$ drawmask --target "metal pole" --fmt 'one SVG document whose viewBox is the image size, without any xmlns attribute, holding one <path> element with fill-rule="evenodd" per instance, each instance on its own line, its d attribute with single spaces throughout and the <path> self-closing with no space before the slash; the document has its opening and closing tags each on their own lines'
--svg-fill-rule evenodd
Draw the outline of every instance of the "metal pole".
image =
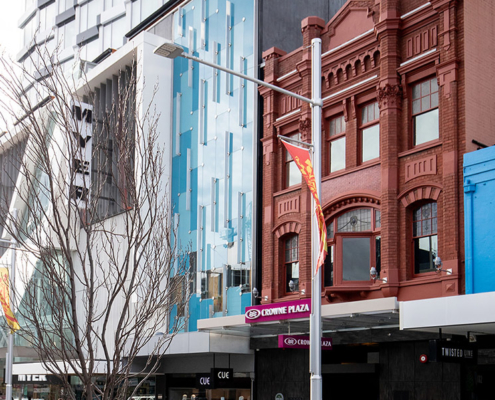
<svg viewBox="0 0 495 400">
<path fill-rule="evenodd" d="M 14 233 L 10 241 L 11 245 L 11 265 L 9 277 L 10 284 L 9 291 L 9 303 L 11 307 L 13 313 L 15 313 L 14 297 L 15 273 L 15 269 L 16 247 L 17 245 L 15 237 L 16 230 L 15 225 L 17 222 L 17 211 L 18 210 L 14 209 L 12 215 L 12 221 Z M 10 331 L 8 343 L 8 351 L 6 355 L 6 375 L 5 379 L 6 383 L 6 400 L 12 400 L 12 384 L 14 340 L 14 333 L 11 329 Z"/>
<path fill-rule="evenodd" d="M 319 251 L 319 230 L 316 215 L 313 215 L 312 221 L 312 289 L 312 304 L 310 322 L 310 371 L 311 375 L 310 386 L 310 400 L 322 400 L 321 351 L 321 268 L 317 272 L 317 263 Z M 321 39 L 315 38 L 311 41 L 312 53 L 312 122 L 313 162 L 313 170 L 315 178 L 317 193 L 319 199 L 321 192 L 321 113 L 322 109 L 321 104 Z M 315 202 L 313 199 L 313 214 L 315 213 Z"/>
<path fill-rule="evenodd" d="M 313 104 L 314 99 L 309 99 L 305 97 L 287 90 L 252 77 L 235 71 L 207 61 L 202 59 L 183 52 L 180 56 L 187 59 L 192 60 L 197 62 L 227 73 L 241 78 L 271 89 L 295 98 L 308 103 Z M 321 94 L 320 97 L 320 103 L 317 103 L 321 105 Z"/>
</svg>

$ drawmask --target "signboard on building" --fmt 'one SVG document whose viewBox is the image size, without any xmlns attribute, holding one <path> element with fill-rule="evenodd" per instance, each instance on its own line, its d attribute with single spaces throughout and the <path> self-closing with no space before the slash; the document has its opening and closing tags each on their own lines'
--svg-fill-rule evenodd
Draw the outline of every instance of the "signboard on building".
<svg viewBox="0 0 495 400">
<path fill-rule="evenodd" d="M 430 340 L 429 345 L 429 361 L 434 362 L 446 362 L 469 363 L 476 363 L 477 355 L 477 349 L 472 344 L 468 343 L 443 340 L 438 339 L 436 340 Z"/>
<path fill-rule="evenodd" d="M 12 375 L 12 383 L 15 384 L 54 384 L 58 385 L 62 384 L 61 380 L 57 376 L 53 375 L 37 374 L 20 374 L 18 375 Z"/>
<path fill-rule="evenodd" d="M 310 345 L 310 336 L 292 335 L 279 335 L 278 338 L 278 348 L 301 349 L 309 349 Z M 332 338 L 321 338 L 321 350 L 332 350 Z"/>
<path fill-rule="evenodd" d="M 311 299 L 304 299 L 302 300 L 298 300 L 279 303 L 274 303 L 265 305 L 246 307 L 245 318 L 245 323 L 253 323 L 273 321 L 292 319 L 305 318 L 309 317 L 311 310 Z"/>
<path fill-rule="evenodd" d="M 204 373 L 196 374 L 196 384 L 197 388 L 209 389 L 222 388 L 227 388 L 232 387 L 233 375 L 233 369 L 229 368 L 212 368 L 209 373 Z"/>
<path fill-rule="evenodd" d="M 72 147 L 71 151 L 72 161 L 72 180 L 70 190 L 70 196 L 80 209 L 86 209 L 89 195 L 89 190 L 91 183 L 91 178 L 90 174 L 91 170 L 92 148 L 92 125 L 93 121 L 92 114 L 93 110 L 91 105 L 84 103 L 74 103 L 72 106 L 73 119 L 72 117 Z"/>
</svg>

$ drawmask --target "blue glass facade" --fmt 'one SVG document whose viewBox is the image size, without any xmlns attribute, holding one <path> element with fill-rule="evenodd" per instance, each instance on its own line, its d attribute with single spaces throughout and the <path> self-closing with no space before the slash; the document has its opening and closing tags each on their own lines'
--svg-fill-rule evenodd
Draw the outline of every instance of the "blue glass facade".
<svg viewBox="0 0 495 400">
<path fill-rule="evenodd" d="M 174 60 L 173 102 L 172 199 L 175 220 L 179 222 L 179 234 L 180 246 L 191 246 L 190 260 L 189 311 L 188 331 L 196 331 L 198 319 L 241 314 L 251 303 L 253 236 L 253 197 L 255 181 L 254 143 L 255 139 L 255 89 L 252 83 L 180 57 Z M 255 51 L 255 24 L 254 1 L 238 0 L 193 0 L 174 14 L 174 41 L 183 47 L 187 53 L 254 77 L 257 58 Z"/>
<path fill-rule="evenodd" d="M 492 229 L 495 223 L 495 214 L 492 203 L 495 196 L 495 146 L 469 153 L 464 155 L 464 208 L 465 240 L 465 293 L 469 294 L 495 291 L 495 271 L 493 267 L 495 259 L 495 254 L 493 250 L 495 245 L 495 239 Z"/>
</svg>

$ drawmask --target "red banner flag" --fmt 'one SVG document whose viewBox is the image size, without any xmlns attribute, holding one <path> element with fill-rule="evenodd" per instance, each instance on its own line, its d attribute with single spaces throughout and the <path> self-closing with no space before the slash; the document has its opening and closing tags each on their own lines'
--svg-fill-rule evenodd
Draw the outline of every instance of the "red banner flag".
<svg viewBox="0 0 495 400">
<path fill-rule="evenodd" d="M 318 224 L 319 232 L 319 254 L 317 262 L 317 272 L 320 266 L 323 265 L 327 252 L 326 226 L 320 202 L 318 196 L 315 178 L 309 152 L 307 149 L 294 145 L 282 140 L 282 142 L 301 172 L 310 190 L 315 201 L 315 213 Z"/>
<path fill-rule="evenodd" d="M 7 268 L 0 268 L 0 302 L 2 306 L 5 316 L 7 323 L 13 333 L 20 328 L 17 320 L 12 312 L 10 307 L 9 288 L 9 277 Z"/>
</svg>

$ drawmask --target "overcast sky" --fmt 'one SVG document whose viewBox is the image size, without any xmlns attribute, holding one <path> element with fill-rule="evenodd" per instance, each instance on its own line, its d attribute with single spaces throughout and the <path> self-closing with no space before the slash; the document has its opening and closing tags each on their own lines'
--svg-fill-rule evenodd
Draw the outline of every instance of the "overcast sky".
<svg viewBox="0 0 495 400">
<path fill-rule="evenodd" d="M 20 49 L 20 34 L 21 30 L 18 29 L 17 24 L 23 10 L 24 0 L 0 0 L 0 42 L 1 48 L 5 48 L 13 57 Z"/>
</svg>

